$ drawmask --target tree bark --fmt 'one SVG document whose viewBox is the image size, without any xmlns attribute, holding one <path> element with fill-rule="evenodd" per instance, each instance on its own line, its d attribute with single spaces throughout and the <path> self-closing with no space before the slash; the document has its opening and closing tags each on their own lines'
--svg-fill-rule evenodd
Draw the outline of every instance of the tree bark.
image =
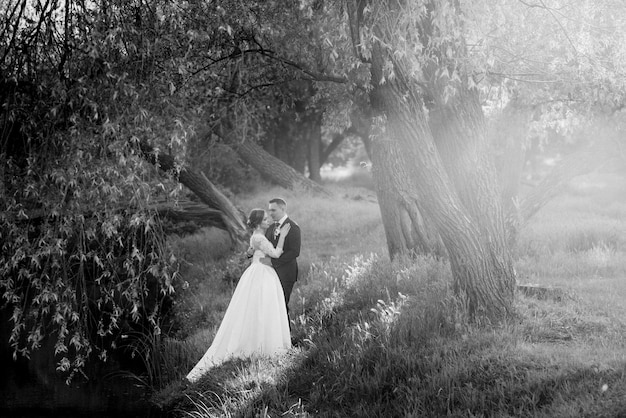
<svg viewBox="0 0 626 418">
<path fill-rule="evenodd" d="M 490 259 L 493 276 L 483 278 L 481 291 L 492 293 L 491 298 L 497 300 L 502 297 L 511 304 L 516 281 L 512 257 L 508 242 L 500 190 L 497 180 L 493 151 L 487 140 L 483 113 L 480 104 L 477 91 L 468 89 L 462 81 L 455 85 L 456 93 L 445 101 L 437 100 L 438 106 L 430 112 L 429 122 L 437 148 L 446 172 L 449 176 L 467 214 L 478 228 L 485 252 L 484 256 Z M 432 96 L 443 95 L 443 88 L 431 92 Z"/>
<path fill-rule="evenodd" d="M 295 169 L 300 174 L 304 175 L 308 156 L 309 149 L 308 138 L 304 137 L 300 134 L 294 138 L 290 146 L 290 154 L 289 165 Z"/>
<path fill-rule="evenodd" d="M 495 167 L 493 148 L 487 138 L 484 117 L 477 90 L 468 87 L 468 77 L 458 60 L 468 54 L 462 38 L 452 42 L 437 43 L 432 40 L 443 29 L 430 19 L 439 14 L 439 8 L 446 7 L 457 9 L 459 4 L 451 1 L 446 4 L 432 1 L 427 4 L 428 12 L 422 20 L 422 30 L 420 34 L 423 45 L 432 50 L 431 55 L 423 69 L 424 83 L 422 87 L 426 91 L 429 107 L 429 125 L 442 163 L 467 214 L 479 230 L 481 241 L 493 275 L 482 282 L 480 292 L 490 293 L 493 301 L 502 300 L 511 307 L 516 278 L 511 254 L 506 237 L 505 219 Z M 462 19 L 456 19 L 457 25 L 462 26 Z M 456 10 L 457 16 L 462 12 Z"/>
<path fill-rule="evenodd" d="M 433 254 L 439 257 L 444 256 L 446 252 L 438 233 L 432 224 L 425 222 L 418 207 L 409 200 L 403 200 L 401 195 L 395 187 L 392 174 L 388 167 L 393 167 L 399 164 L 397 157 L 400 153 L 397 147 L 397 143 L 389 140 L 379 139 L 373 142 L 372 161 L 372 175 L 374 180 L 383 222 L 390 259 L 394 259 L 403 254 Z"/>
<path fill-rule="evenodd" d="M 510 258 L 502 259 L 493 256 L 490 246 L 499 244 L 490 243 L 488 237 L 483 237 L 483 227 L 476 222 L 464 206 L 454 188 L 453 184 L 445 170 L 424 113 L 422 100 L 416 94 L 405 74 L 410 73 L 390 54 L 386 55 L 381 45 L 377 44 L 373 48 L 371 69 L 373 82 L 372 101 L 374 109 L 379 110 L 386 119 L 385 127 L 387 135 L 397 142 L 397 147 L 391 147 L 393 159 L 399 163 L 395 166 L 386 166 L 381 169 L 387 171 L 402 199 L 413 204 L 435 225 L 450 257 L 455 288 L 466 300 L 468 311 L 472 316 L 483 313 L 490 317 L 499 318 L 511 313 L 515 280 Z M 395 77 L 382 82 L 385 59 L 393 63 Z M 483 195 L 487 200 L 489 195 Z"/>
<path fill-rule="evenodd" d="M 232 204 L 206 177 L 203 173 L 199 173 L 184 167 L 177 167 L 173 157 L 165 154 L 160 153 L 147 143 L 141 142 L 141 149 L 144 156 L 153 164 L 165 172 L 171 173 L 184 185 L 194 192 L 198 198 L 210 208 L 218 210 L 221 214 L 221 219 L 226 229 L 230 235 L 233 247 L 244 246 L 247 235 L 247 229 L 244 222 L 245 215 Z"/>
<path fill-rule="evenodd" d="M 294 169 L 277 158 L 269 154 L 261 147 L 255 144 L 252 141 L 248 140 L 233 146 L 243 160 L 258 171 L 265 177 L 284 188 L 292 190 L 301 190 L 317 194 L 328 195 L 330 193 L 320 185 L 302 175 Z"/>
</svg>

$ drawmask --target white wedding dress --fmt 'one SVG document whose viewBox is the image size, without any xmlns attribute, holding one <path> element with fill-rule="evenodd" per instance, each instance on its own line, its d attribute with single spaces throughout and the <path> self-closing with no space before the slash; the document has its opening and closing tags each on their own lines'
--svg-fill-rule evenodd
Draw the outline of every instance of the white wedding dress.
<svg viewBox="0 0 626 418">
<path fill-rule="evenodd" d="M 250 246 L 255 250 L 253 256 L 251 265 L 245 270 L 240 279 L 214 339 L 209 349 L 186 377 L 191 382 L 197 381 L 207 370 L 233 357 L 244 358 L 256 355 L 270 355 L 278 353 L 291 347 L 290 333 L 287 314 L 282 287 L 275 269 L 258 261 L 266 255 L 278 257 L 283 251 L 275 249 L 265 236 L 255 232 L 250 239 Z"/>
</svg>

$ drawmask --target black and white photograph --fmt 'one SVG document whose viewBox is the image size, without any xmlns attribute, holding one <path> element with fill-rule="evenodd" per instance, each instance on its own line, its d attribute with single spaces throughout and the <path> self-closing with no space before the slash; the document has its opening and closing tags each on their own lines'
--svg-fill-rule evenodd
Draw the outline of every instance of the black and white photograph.
<svg viewBox="0 0 626 418">
<path fill-rule="evenodd" d="M 626 0 L 0 0 L 0 416 L 10 418 L 407 418 L 412 417 L 501 418 L 626 418 Z"/>
</svg>

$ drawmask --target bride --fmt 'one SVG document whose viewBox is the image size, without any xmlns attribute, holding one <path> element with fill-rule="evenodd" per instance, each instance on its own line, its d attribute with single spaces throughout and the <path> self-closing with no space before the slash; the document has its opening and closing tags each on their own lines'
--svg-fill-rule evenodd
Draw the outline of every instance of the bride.
<svg viewBox="0 0 626 418">
<path fill-rule="evenodd" d="M 282 226 L 279 240 L 275 249 L 265 235 L 265 231 L 269 226 L 268 214 L 262 209 L 253 209 L 249 215 L 247 225 L 254 231 L 249 242 L 254 251 L 251 265 L 242 274 L 212 344 L 201 359 L 185 377 L 191 382 L 195 382 L 210 368 L 230 358 L 237 357 L 243 358 L 255 355 L 270 355 L 291 347 L 288 319 L 282 287 L 276 272 L 270 265 L 264 264 L 266 257 L 278 258 L 282 254 L 285 237 L 291 228 L 289 224 Z"/>
</svg>

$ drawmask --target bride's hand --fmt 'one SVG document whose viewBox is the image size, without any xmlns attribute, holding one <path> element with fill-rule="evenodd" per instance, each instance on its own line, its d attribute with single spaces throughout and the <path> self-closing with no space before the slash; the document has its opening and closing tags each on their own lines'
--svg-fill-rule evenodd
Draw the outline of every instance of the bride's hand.
<svg viewBox="0 0 626 418">
<path fill-rule="evenodd" d="M 283 225 L 280 229 L 281 233 L 281 235 L 286 235 L 289 231 L 291 229 L 291 225 L 287 223 L 288 224 Z"/>
</svg>

